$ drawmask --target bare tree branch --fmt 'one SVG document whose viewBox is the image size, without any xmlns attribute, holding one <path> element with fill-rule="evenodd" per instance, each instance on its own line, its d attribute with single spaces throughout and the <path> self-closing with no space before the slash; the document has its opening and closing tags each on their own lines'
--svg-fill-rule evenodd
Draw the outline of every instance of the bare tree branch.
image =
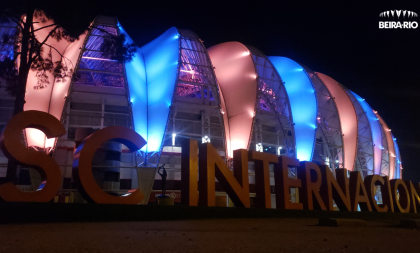
<svg viewBox="0 0 420 253">
<path fill-rule="evenodd" d="M 32 51 L 37 50 L 33 47 L 35 47 L 35 38 L 36 40 L 34 29 L 33 23 L 32 21 L 31 28 L 31 41 L 30 45 L 31 45 L 29 49 L 29 57 L 28 62 L 30 67 L 32 63 L 32 60 L 31 59 L 34 52 Z"/>
<path fill-rule="evenodd" d="M 50 48 L 55 50 L 60 56 L 71 63 L 73 68 L 74 68 L 74 66 L 71 60 L 62 54 L 53 46 L 45 43 L 44 45 L 50 47 Z"/>
<path fill-rule="evenodd" d="M 116 36 L 116 35 L 109 33 L 109 32 L 102 28 L 100 28 L 96 26 L 92 26 L 91 25 L 92 29 L 94 29 L 92 28 L 97 29 L 111 36 Z"/>
<path fill-rule="evenodd" d="M 23 30 L 24 29 L 23 26 L 23 21 L 19 18 L 17 18 L 7 14 L 4 15 L 6 16 L 15 23 Z"/>
<path fill-rule="evenodd" d="M 46 28 L 56 25 L 58 24 L 52 24 L 50 25 L 49 25 L 39 28 L 33 31 L 35 32 L 43 29 Z M 34 21 L 33 24 L 35 23 Z"/>
<path fill-rule="evenodd" d="M 53 33 L 56 30 L 61 26 L 56 26 L 46 37 L 40 44 L 40 48 L 43 48 L 42 47 L 42 45 L 45 44 L 45 43 L 48 39 Z M 31 62 L 35 60 L 40 56 L 41 52 L 41 51 L 39 48 L 39 50 L 36 56 L 32 58 L 31 56 L 32 61 Z"/>
</svg>

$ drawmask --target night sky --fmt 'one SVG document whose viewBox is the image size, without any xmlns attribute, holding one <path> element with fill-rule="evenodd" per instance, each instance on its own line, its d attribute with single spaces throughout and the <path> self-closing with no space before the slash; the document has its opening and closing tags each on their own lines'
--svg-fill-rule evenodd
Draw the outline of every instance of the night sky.
<svg viewBox="0 0 420 253">
<path fill-rule="evenodd" d="M 420 3 L 412 0 L 410 4 L 402 4 L 401 0 L 388 3 L 384 1 L 370 5 L 366 3 L 358 6 L 345 4 L 341 1 L 335 1 L 330 4 L 296 1 L 292 4 L 287 1 L 245 1 L 218 3 L 214 1 L 194 1 L 188 2 L 168 1 L 137 1 L 109 0 L 94 4 L 86 4 L 85 7 L 92 8 L 92 13 L 117 17 L 124 28 L 138 46 L 142 46 L 157 37 L 171 27 L 191 30 L 198 34 L 207 48 L 222 42 L 235 41 L 254 46 L 269 56 L 286 56 L 311 69 L 330 76 L 364 98 L 384 119 L 397 139 L 401 151 L 404 178 L 420 182 L 420 171 L 416 163 L 420 157 L 420 106 L 418 106 L 420 99 L 419 75 L 420 71 L 420 27 L 416 29 L 379 29 L 378 21 L 383 20 L 396 20 L 380 18 L 379 14 L 384 11 L 398 9 L 414 11 L 420 15 Z M 420 16 L 409 20 L 420 22 Z"/>
</svg>

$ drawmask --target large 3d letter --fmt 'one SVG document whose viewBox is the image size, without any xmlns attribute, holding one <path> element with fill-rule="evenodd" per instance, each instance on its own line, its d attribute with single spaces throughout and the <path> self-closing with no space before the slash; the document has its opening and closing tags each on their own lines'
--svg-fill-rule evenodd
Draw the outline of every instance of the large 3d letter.
<svg viewBox="0 0 420 253">
<path fill-rule="evenodd" d="M 271 208 L 271 193 L 270 180 L 269 167 L 269 163 L 278 163 L 278 156 L 271 154 L 261 152 L 253 151 L 249 151 L 249 157 L 250 161 L 254 161 L 255 165 L 254 169 L 255 171 L 256 195 L 256 206 L 260 208 Z"/>
<path fill-rule="evenodd" d="M 197 206 L 198 202 L 198 144 L 197 140 L 189 139 L 182 143 L 181 168 L 181 204 L 189 206 Z"/>
<path fill-rule="evenodd" d="M 402 179 L 392 179 L 394 180 L 390 180 L 390 182 L 394 206 L 396 212 L 407 213 L 410 211 L 410 198 L 408 189 L 406 185 Z M 399 199 L 398 196 L 398 192 L 399 194 Z"/>
<path fill-rule="evenodd" d="M 352 210 L 354 211 L 358 211 L 358 206 L 359 204 L 361 210 L 363 211 L 367 211 L 371 212 L 372 210 L 366 189 L 363 180 L 359 171 L 354 171 L 350 172 L 350 187 L 349 185 L 350 191 Z"/>
<path fill-rule="evenodd" d="M 347 169 L 335 169 L 336 175 L 336 180 L 333 174 L 328 166 L 320 166 L 322 176 L 321 195 L 324 199 L 324 203 L 328 203 L 328 210 L 334 210 L 333 205 L 333 199 L 340 211 L 351 211 L 351 207 L 349 189 L 349 181 L 347 175 Z"/>
<path fill-rule="evenodd" d="M 369 175 L 365 177 L 364 182 L 365 188 L 367 192 L 368 198 L 373 211 L 378 212 L 387 212 L 393 210 L 392 202 L 389 197 L 390 195 L 390 190 L 387 186 L 388 182 L 386 177 L 382 177 L 379 175 Z M 377 186 L 380 185 L 381 187 L 382 198 L 383 204 L 377 204 L 377 202 L 375 198 L 376 192 L 376 186 Z"/>
<path fill-rule="evenodd" d="M 310 162 L 300 162 L 300 165 L 298 169 L 298 176 L 303 182 L 301 191 L 299 191 L 299 196 L 303 204 L 304 209 L 310 210 L 314 210 L 314 204 L 313 197 L 315 197 L 317 202 L 315 206 L 315 210 L 327 210 L 323 200 L 320 194 L 320 190 L 322 182 L 322 177 L 320 169 L 316 163 Z"/>
<path fill-rule="evenodd" d="M 411 198 L 411 203 L 410 212 L 413 213 L 417 213 L 417 209 L 420 209 L 420 183 L 416 184 L 418 185 L 412 185 L 414 184 L 410 181 L 407 181 L 406 184 L 409 184 L 408 189 L 410 193 Z"/>
<path fill-rule="evenodd" d="M 41 174 L 42 181 L 47 181 L 42 190 L 33 192 L 23 192 L 17 189 L 11 182 L 0 185 L 0 196 L 4 201 L 27 202 L 48 202 L 52 200 L 60 188 L 61 180 L 61 172 L 56 162 L 48 155 L 42 152 L 31 149 L 27 149 L 21 139 L 22 131 L 26 128 L 33 128 L 41 130 L 49 138 L 58 137 L 65 134 L 65 129 L 61 122 L 51 115 L 47 113 L 38 111 L 25 111 L 14 116 L 6 126 L 1 136 L 1 147 L 6 156 L 10 159 L 14 159 L 19 163 L 23 165 L 32 166 Z"/>
<path fill-rule="evenodd" d="M 303 203 L 292 203 L 290 200 L 290 187 L 298 188 L 302 187 L 302 183 L 300 179 L 289 178 L 288 174 L 289 168 L 288 170 L 288 166 L 299 167 L 299 160 L 289 157 L 283 156 L 279 156 L 279 163 L 275 164 L 274 165 L 275 190 L 276 194 L 276 207 L 280 209 L 303 209 Z"/>
<path fill-rule="evenodd" d="M 199 205 L 206 206 L 215 206 L 215 177 L 217 179 L 233 203 L 238 207 L 250 207 L 249 187 L 248 170 L 247 162 L 246 150 L 234 150 L 234 157 L 243 162 L 234 162 L 234 170 L 243 170 L 239 173 L 232 173 L 228 168 L 211 143 L 205 143 L 200 146 L 199 155 Z M 239 175 L 243 177 L 238 179 L 234 178 Z M 242 165 L 238 169 L 238 165 Z M 239 154 L 241 157 L 237 158 Z"/>
<path fill-rule="evenodd" d="M 381 188 L 383 203 L 389 205 L 387 206 L 391 208 L 388 209 L 388 212 L 394 212 L 394 208 L 393 199 L 391 188 L 390 181 L 388 176 L 384 176 L 381 178 L 383 178 L 385 182 L 383 190 Z"/>
<path fill-rule="evenodd" d="M 79 146 L 74 153 L 73 168 L 74 177 L 78 185 L 78 190 L 88 202 L 102 204 L 138 204 L 143 200 L 144 196 L 140 189 L 130 190 L 128 196 L 122 197 L 118 197 L 110 195 L 103 191 L 96 183 L 92 171 L 92 160 L 96 150 L 105 142 L 112 140 L 123 144 L 129 148 L 133 152 L 142 148 L 147 143 L 141 136 L 131 129 L 119 126 L 111 126 L 97 131 L 85 139 Z"/>
</svg>

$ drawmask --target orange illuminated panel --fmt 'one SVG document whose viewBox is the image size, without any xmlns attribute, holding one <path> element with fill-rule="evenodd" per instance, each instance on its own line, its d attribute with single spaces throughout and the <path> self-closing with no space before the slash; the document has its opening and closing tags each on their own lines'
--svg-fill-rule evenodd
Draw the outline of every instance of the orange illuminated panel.
<svg viewBox="0 0 420 253">
<path fill-rule="evenodd" d="M 233 150 L 242 149 L 247 149 L 252 130 L 253 119 L 255 115 L 255 106 L 257 94 L 257 76 L 251 54 L 247 48 L 242 44 L 238 42 L 227 42 L 212 47 L 208 49 L 209 56 L 213 64 L 219 85 L 222 101 L 222 106 L 227 143 L 228 156 L 232 158 Z"/>
<path fill-rule="evenodd" d="M 327 88 L 334 99 L 336 104 L 340 120 L 341 128 L 343 136 L 343 145 L 344 159 L 343 164 L 346 169 L 350 170 L 354 170 L 356 154 L 358 129 L 357 116 L 353 105 L 347 93 L 339 83 L 330 77 L 325 75 L 321 73 L 315 72 L 318 77 L 324 84 Z"/>
<path fill-rule="evenodd" d="M 49 83 L 41 87 L 37 84 L 38 80 L 36 71 L 30 70 L 28 77 L 25 98 L 26 102 L 24 106 L 24 111 L 35 110 L 49 113 L 60 120 L 63 109 L 71 81 L 71 78 L 66 78 L 65 82 L 55 82 L 55 81 L 51 73 L 47 72 L 48 79 Z M 59 41 L 51 37 L 47 40 L 46 44 L 53 45 L 58 51 L 52 50 L 51 52 L 53 62 L 62 60 L 61 54 L 63 55 L 68 67 L 71 69 L 75 68 L 86 34 L 82 34 L 79 39 L 71 43 L 63 39 Z M 44 133 L 37 129 L 31 128 L 26 128 L 26 136 L 28 147 L 34 146 L 42 148 L 51 148 L 54 146 L 55 138 L 47 139 Z M 55 26 L 51 26 L 40 30 L 36 32 L 37 38 L 38 40 L 42 41 Z M 53 23 L 53 21 L 48 19 L 47 23 L 34 23 L 34 29 L 46 26 Z M 44 45 L 44 52 L 49 52 L 50 48 Z"/>
</svg>

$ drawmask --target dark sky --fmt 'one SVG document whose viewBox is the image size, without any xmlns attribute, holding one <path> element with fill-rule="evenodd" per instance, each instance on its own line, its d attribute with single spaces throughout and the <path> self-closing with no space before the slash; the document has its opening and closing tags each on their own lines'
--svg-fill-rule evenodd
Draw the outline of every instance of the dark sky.
<svg viewBox="0 0 420 253">
<path fill-rule="evenodd" d="M 135 4 L 118 0 L 118 4 L 103 5 L 101 10 L 104 15 L 117 16 L 122 25 L 139 46 L 146 44 L 173 26 L 194 31 L 201 37 L 206 47 L 229 41 L 235 41 L 254 46 L 269 56 L 286 56 L 312 69 L 329 75 L 361 96 L 381 115 L 391 129 L 399 144 L 402 157 L 404 179 L 420 181 L 420 169 L 417 165 L 420 154 L 420 89 L 419 85 L 420 63 L 420 28 L 410 30 L 406 29 L 399 30 L 379 29 L 379 15 L 382 11 L 398 9 L 410 10 L 420 14 L 420 3 L 402 4 L 398 1 L 388 4 L 382 1 L 381 4 L 347 5 L 338 0 L 331 4 L 322 4 L 311 1 L 309 5 L 301 1 L 295 1 L 291 4 L 286 1 L 255 1 L 251 3 L 244 1 L 219 4 L 211 1 L 179 2 L 173 1 L 166 3 L 159 1 L 152 3 L 139 2 Z M 420 22 L 420 17 L 411 20 Z"/>
<path fill-rule="evenodd" d="M 75 0 L 70 2 L 77 8 L 91 9 L 87 15 L 99 14 L 118 17 L 119 21 L 138 46 L 142 46 L 157 37 L 171 27 L 192 30 L 200 36 L 206 47 L 229 41 L 236 41 L 256 47 L 269 56 L 286 56 L 313 70 L 321 72 L 332 77 L 365 99 L 382 117 L 391 129 L 399 144 L 402 157 L 404 179 L 420 182 L 420 168 L 416 165 L 420 155 L 420 107 L 418 103 L 420 99 L 419 75 L 420 71 L 420 27 L 416 29 L 379 29 L 380 13 L 389 10 L 409 10 L 420 14 L 420 1 L 414 1 L 406 5 L 399 1 L 366 1 L 361 5 L 348 5 L 339 0 L 329 3 L 318 1 L 292 1 L 247 1 L 227 1 L 223 2 L 207 1 L 150 1 L 104 0 L 87 1 Z M 420 17 L 410 19 L 420 23 Z"/>
</svg>

